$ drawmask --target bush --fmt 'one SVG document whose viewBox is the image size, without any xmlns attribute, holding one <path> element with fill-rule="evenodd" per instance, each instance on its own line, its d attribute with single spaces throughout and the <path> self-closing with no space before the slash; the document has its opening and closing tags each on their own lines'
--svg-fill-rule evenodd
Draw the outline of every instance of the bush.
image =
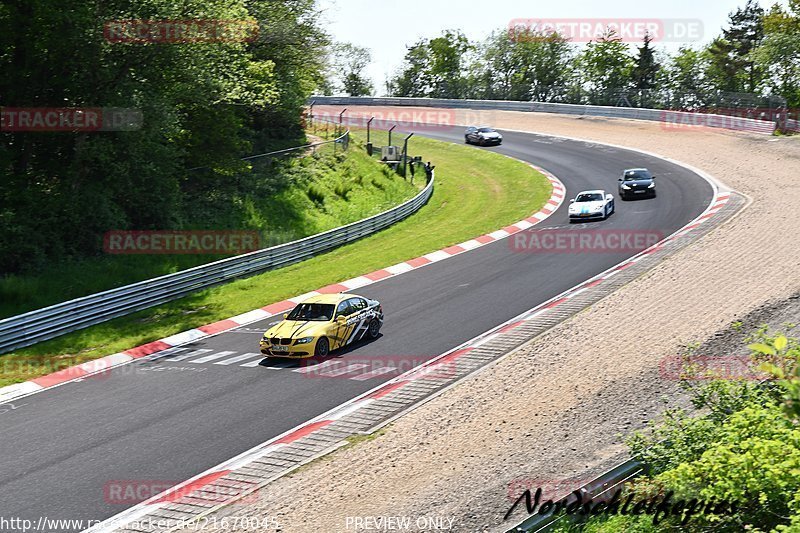
<svg viewBox="0 0 800 533">
<path fill-rule="evenodd" d="M 312 202 L 321 206 L 324 202 L 326 194 L 324 189 L 316 184 L 312 184 L 307 191 L 307 195 Z"/>
</svg>

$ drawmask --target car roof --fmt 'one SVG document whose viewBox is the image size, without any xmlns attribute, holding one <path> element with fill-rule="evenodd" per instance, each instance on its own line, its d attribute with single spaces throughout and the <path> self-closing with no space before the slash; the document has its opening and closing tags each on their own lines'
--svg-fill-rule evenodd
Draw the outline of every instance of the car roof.
<svg viewBox="0 0 800 533">
<path fill-rule="evenodd" d="M 320 294 L 312 296 L 302 301 L 301 303 L 335 304 L 337 304 L 343 300 L 353 298 L 364 298 L 360 296 L 353 294 L 337 293 L 332 294 Z"/>
<path fill-rule="evenodd" d="M 308 303 L 331 304 L 337 304 L 344 299 L 350 297 L 351 295 L 344 294 L 340 293 L 335 293 L 333 294 L 320 294 L 312 296 L 302 301 L 301 303 Z"/>
<path fill-rule="evenodd" d="M 588 191 L 583 191 L 578 193 L 576 196 L 576 197 L 584 194 L 605 194 L 605 191 L 603 190 L 586 190 Z"/>
<path fill-rule="evenodd" d="M 631 168 L 623 171 L 623 173 L 633 172 L 638 171 L 644 171 L 649 172 L 649 169 L 645 168 Z"/>
</svg>

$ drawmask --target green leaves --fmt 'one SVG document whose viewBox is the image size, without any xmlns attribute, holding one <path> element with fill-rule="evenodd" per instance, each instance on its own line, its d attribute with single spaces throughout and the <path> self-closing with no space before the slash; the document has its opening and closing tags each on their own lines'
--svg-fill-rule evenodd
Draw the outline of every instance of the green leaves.
<svg viewBox="0 0 800 533">
<path fill-rule="evenodd" d="M 239 0 L 187 0 L 177 3 L 167 0 L 80 2 L 76 0 L 28 0 L 0 6 L 0 24 L 14 31 L 0 32 L 0 91 L 4 105 L 15 107 L 130 107 L 143 113 L 144 127 L 132 132 L 24 133 L 5 135 L 0 148 L 5 183 L 0 202 L 0 273 L 29 271 L 46 262 L 102 254 L 102 234 L 113 229 L 177 229 L 195 217 L 196 193 L 225 205 L 237 185 L 230 175 L 244 168 L 238 159 L 270 144 L 264 137 L 277 137 L 296 145 L 303 136 L 300 121 L 302 106 L 319 82 L 326 37 L 319 25 L 313 0 L 270 2 Z M 155 21 L 240 21 L 218 42 L 118 42 L 107 40 L 103 30 L 109 22 L 139 19 Z M 237 24 L 260 24 L 258 38 L 235 31 Z M 184 173 L 184 168 L 213 167 L 218 173 Z M 204 224 L 226 223 L 211 219 Z"/>
</svg>

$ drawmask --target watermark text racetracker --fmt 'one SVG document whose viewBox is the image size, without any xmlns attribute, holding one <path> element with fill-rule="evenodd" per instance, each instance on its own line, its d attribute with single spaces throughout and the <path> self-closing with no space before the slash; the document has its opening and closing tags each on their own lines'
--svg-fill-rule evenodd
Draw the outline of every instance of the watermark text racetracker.
<svg viewBox="0 0 800 533">
<path fill-rule="evenodd" d="M 738 381 L 742 380 L 751 381 L 763 381 L 769 377 L 766 373 L 759 371 L 757 362 L 748 355 L 712 356 L 689 355 L 687 356 L 670 356 L 661 360 L 659 364 L 660 375 L 663 379 L 671 381 L 698 381 L 723 380 Z"/>
<path fill-rule="evenodd" d="M 159 500 L 164 502 L 181 503 L 190 505 L 207 502 L 211 500 L 223 503 L 229 500 L 232 492 L 240 492 L 257 488 L 257 483 L 234 480 L 215 480 L 215 483 L 209 483 L 198 487 L 199 484 L 189 484 L 170 490 L 180 484 L 180 480 L 134 479 L 126 480 L 112 480 L 103 485 L 103 500 L 110 505 L 118 505 L 131 506 L 142 502 L 163 493 Z M 258 502 L 259 494 L 256 489 L 245 496 L 234 501 L 233 505 L 240 505 Z"/>
<path fill-rule="evenodd" d="M 783 130 L 793 132 L 800 132 L 800 121 L 791 119 L 790 117 L 799 117 L 800 113 L 799 109 L 741 108 L 704 108 L 688 112 L 681 110 L 665 110 L 661 112 L 661 121 L 662 129 L 669 131 L 686 131 L 712 129 L 726 129 L 744 131 L 752 130 L 752 120 L 756 120 L 774 123 Z"/>
<path fill-rule="evenodd" d="M 586 42 L 595 41 L 605 36 L 611 31 L 623 42 L 641 42 L 647 34 L 656 42 L 694 42 L 702 40 L 704 32 L 703 21 L 698 19 L 626 18 L 515 18 L 508 23 L 508 30 L 511 40 L 522 41 L 541 40 L 558 36 L 573 42 Z"/>
<path fill-rule="evenodd" d="M 534 229 L 517 233 L 513 238 L 508 240 L 508 244 L 512 251 L 520 253 L 563 253 L 567 254 L 600 253 L 620 253 L 641 252 L 663 240 L 665 236 L 663 232 L 654 230 L 601 229 L 597 230 L 553 229 Z"/>
<path fill-rule="evenodd" d="M 440 109 L 396 109 L 376 107 L 367 111 L 346 111 L 341 118 L 341 125 L 358 128 L 367 128 L 368 122 L 373 131 L 386 130 L 396 126 L 399 131 L 413 131 L 418 132 L 433 131 L 451 131 L 456 125 L 456 110 Z M 338 124 L 340 120 L 339 115 L 342 111 L 330 110 L 315 110 L 313 114 L 313 120 L 317 122 Z"/>
<path fill-rule="evenodd" d="M 398 376 L 414 371 L 403 379 L 450 379 L 457 373 L 457 361 L 445 361 L 428 365 L 424 364 L 432 358 L 430 357 L 403 355 L 376 355 L 354 357 L 339 361 L 328 358 L 323 359 L 313 358 L 301 360 L 300 367 L 303 376 L 307 378 L 332 379 L 344 379 L 361 381 L 373 378 Z"/>
<path fill-rule="evenodd" d="M 259 34 L 259 24 L 254 20 L 191 19 L 181 20 L 156 20 L 131 19 L 107 21 L 104 26 L 104 37 L 108 43 L 125 43 L 142 44 L 146 43 L 163 44 L 211 43 L 252 42 L 256 40 Z"/>
<path fill-rule="evenodd" d="M 0 112 L 0 133 L 5 132 L 85 132 L 108 131 L 133 131 L 141 129 L 143 122 L 143 118 L 141 110 L 130 108 L 102 107 L 80 108 L 17 107 L 1 107 Z"/>
<path fill-rule="evenodd" d="M 104 236 L 104 251 L 109 254 L 240 254 L 255 251 L 261 249 L 260 236 L 257 231 L 223 230 L 193 230 L 137 231 L 116 230 L 107 232 Z"/>
</svg>

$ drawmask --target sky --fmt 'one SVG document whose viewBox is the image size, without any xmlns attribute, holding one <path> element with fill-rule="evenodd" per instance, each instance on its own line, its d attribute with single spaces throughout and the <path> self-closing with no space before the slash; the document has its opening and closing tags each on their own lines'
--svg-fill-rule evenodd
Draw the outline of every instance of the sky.
<svg viewBox="0 0 800 533">
<path fill-rule="evenodd" d="M 679 46 L 705 44 L 718 35 L 730 12 L 745 5 L 746 0 L 672 0 L 656 3 L 639 0 L 558 0 L 552 1 L 527 0 L 319 0 L 323 25 L 336 41 L 349 42 L 370 49 L 373 60 L 367 71 L 379 96 L 385 94 L 385 81 L 401 65 L 407 48 L 421 38 L 434 38 L 446 29 L 461 29 L 470 40 L 484 40 L 494 29 L 507 28 L 511 19 L 580 19 L 594 24 L 603 20 L 627 19 L 681 21 L 676 23 L 692 31 L 702 27 L 696 34 L 699 39 L 688 42 L 676 38 L 673 42 L 657 44 L 659 48 L 673 53 Z M 774 4 L 776 0 L 760 0 L 765 9 Z M 781 0 L 777 3 L 786 4 L 786 0 Z"/>
</svg>

